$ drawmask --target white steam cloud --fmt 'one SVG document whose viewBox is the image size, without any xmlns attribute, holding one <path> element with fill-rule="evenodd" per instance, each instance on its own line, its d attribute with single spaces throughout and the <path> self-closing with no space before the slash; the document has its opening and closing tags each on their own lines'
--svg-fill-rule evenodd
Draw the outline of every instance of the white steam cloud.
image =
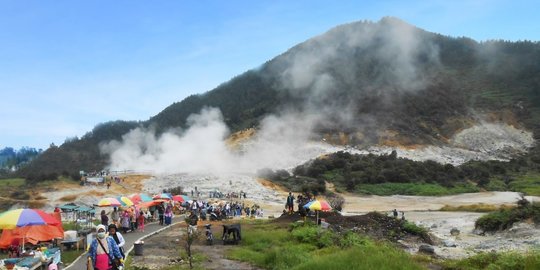
<svg viewBox="0 0 540 270">
<path fill-rule="evenodd" d="M 241 151 L 231 150 L 225 141 L 229 133 L 220 111 L 214 108 L 205 108 L 200 113 L 190 116 L 188 122 L 189 128 L 183 132 L 177 131 L 169 131 L 157 137 L 154 131 L 141 128 L 135 129 L 123 136 L 122 141 L 114 141 L 101 145 L 101 151 L 110 155 L 111 159 L 110 170 L 124 170 L 129 169 L 151 171 L 157 173 L 176 173 L 180 172 L 197 173 L 253 173 L 262 168 L 288 168 L 327 151 L 329 147 L 323 147 L 318 144 L 306 144 L 311 133 L 313 121 L 307 116 L 288 114 L 282 117 L 270 116 L 263 120 L 255 138 L 249 143 L 244 145 Z"/>
</svg>

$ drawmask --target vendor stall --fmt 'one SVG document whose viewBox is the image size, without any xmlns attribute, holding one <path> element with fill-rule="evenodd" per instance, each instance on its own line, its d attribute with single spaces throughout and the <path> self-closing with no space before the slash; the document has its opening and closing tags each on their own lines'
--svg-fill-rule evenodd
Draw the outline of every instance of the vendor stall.
<svg viewBox="0 0 540 270">
<path fill-rule="evenodd" d="M 59 248 L 53 248 L 47 249 L 45 247 L 43 251 L 36 251 L 34 256 L 15 258 L 0 260 L 0 270 L 7 269 L 33 270 L 36 269 L 47 269 L 48 265 L 53 264 L 59 264 L 61 260 L 61 252 Z"/>
</svg>

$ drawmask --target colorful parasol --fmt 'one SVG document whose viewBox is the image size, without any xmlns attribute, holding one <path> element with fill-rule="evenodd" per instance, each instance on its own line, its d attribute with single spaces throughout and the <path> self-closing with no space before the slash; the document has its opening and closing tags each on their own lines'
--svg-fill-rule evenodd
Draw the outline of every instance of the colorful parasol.
<svg viewBox="0 0 540 270">
<path fill-rule="evenodd" d="M 97 206 L 101 207 L 116 206 L 122 206 L 122 204 L 115 198 L 103 198 L 98 202 Z"/>
<path fill-rule="evenodd" d="M 129 197 L 133 203 L 138 204 L 142 202 L 148 202 L 152 201 L 152 199 L 149 195 L 142 193 L 138 193 L 130 196 Z"/>
<path fill-rule="evenodd" d="M 328 211 L 332 210 L 332 208 L 327 201 L 323 200 L 315 200 L 310 202 L 309 202 L 305 205 L 302 207 L 312 210 L 316 211 L 316 220 L 318 223 L 319 217 L 319 211 Z"/>
<path fill-rule="evenodd" d="M 153 196 L 154 201 L 155 200 L 157 199 L 166 200 L 170 200 L 172 199 L 170 195 L 165 193 L 163 193 Z"/>
<path fill-rule="evenodd" d="M 173 201 L 180 202 L 184 202 L 191 201 L 191 197 L 190 199 L 188 196 L 184 195 L 174 195 L 172 198 Z"/>
<path fill-rule="evenodd" d="M 131 199 L 127 198 L 129 197 L 122 196 L 120 197 L 115 198 L 120 202 L 122 206 L 126 206 L 129 207 L 133 205 L 134 205 L 134 204 Z"/>
<path fill-rule="evenodd" d="M 18 209 L 12 210 L 0 214 L 0 229 L 13 229 L 19 227 L 31 226 L 36 225 L 58 225 L 60 222 L 56 219 L 50 215 L 40 210 L 34 209 Z"/>
<path fill-rule="evenodd" d="M 332 208 L 327 201 L 323 200 L 314 200 L 304 205 L 304 208 L 309 208 L 310 210 L 321 211 L 328 211 L 332 210 Z"/>
</svg>

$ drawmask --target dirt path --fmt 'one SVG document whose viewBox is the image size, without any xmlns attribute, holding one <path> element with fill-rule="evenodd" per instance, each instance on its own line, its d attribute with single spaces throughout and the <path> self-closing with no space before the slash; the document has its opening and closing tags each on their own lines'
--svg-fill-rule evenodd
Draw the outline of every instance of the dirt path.
<svg viewBox="0 0 540 270">
<path fill-rule="evenodd" d="M 225 246 L 220 243 L 216 243 L 216 244 L 212 246 L 200 245 L 200 244 L 193 247 L 194 252 L 202 253 L 206 255 L 207 257 L 206 261 L 203 263 L 202 268 L 210 270 L 256 270 L 261 269 L 248 264 L 243 262 L 231 260 L 225 257 L 226 252 L 234 247 L 231 246 Z"/>
</svg>

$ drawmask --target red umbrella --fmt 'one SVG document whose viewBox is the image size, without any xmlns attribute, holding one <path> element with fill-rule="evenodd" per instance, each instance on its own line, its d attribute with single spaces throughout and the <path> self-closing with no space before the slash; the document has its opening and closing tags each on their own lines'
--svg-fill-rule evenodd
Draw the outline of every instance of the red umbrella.
<svg viewBox="0 0 540 270">
<path fill-rule="evenodd" d="M 181 195 L 175 195 L 172 197 L 173 201 L 178 202 L 184 202 L 185 200 L 183 196 Z"/>
</svg>

